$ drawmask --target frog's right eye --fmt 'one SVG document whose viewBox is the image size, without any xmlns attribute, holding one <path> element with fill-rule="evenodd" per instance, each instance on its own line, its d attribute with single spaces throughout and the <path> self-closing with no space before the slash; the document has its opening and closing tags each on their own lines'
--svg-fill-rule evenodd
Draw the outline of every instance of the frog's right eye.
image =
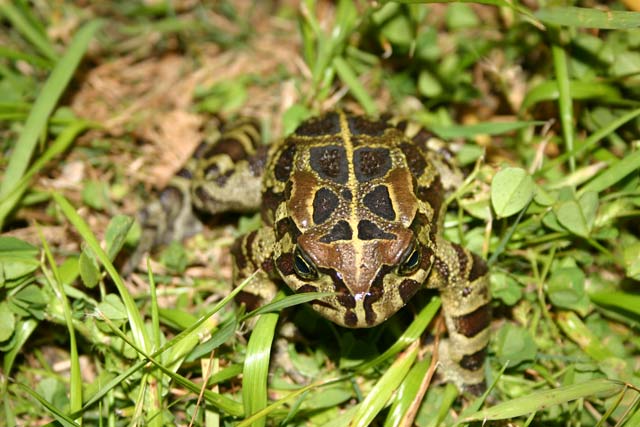
<svg viewBox="0 0 640 427">
<path fill-rule="evenodd" d="M 421 263 L 421 254 L 420 250 L 419 245 L 414 243 L 407 251 L 403 259 L 398 268 L 398 273 L 404 276 L 409 275 L 413 273 L 417 270 Z"/>
<path fill-rule="evenodd" d="M 296 274 L 302 279 L 307 280 L 313 280 L 318 278 L 318 273 L 316 268 L 313 263 L 309 258 L 300 248 L 296 248 L 294 252 L 294 270 Z"/>
</svg>

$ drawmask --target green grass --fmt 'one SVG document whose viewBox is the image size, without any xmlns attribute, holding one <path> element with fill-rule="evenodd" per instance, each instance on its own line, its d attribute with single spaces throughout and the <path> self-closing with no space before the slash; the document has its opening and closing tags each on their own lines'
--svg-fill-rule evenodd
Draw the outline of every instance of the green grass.
<svg viewBox="0 0 640 427">
<path fill-rule="evenodd" d="M 304 0 L 294 6 L 245 1 L 208 2 L 175 9 L 167 2 L 108 2 L 80 8 L 71 2 L 0 2 L 0 250 L 0 350 L 2 354 L 2 425 L 199 425 L 214 426 L 481 425 L 482 420 L 505 420 L 517 426 L 640 426 L 640 13 L 627 11 L 622 2 L 557 6 L 539 3 L 536 10 L 499 0 L 442 4 L 412 1 L 373 6 L 365 2 Z M 133 246 L 140 227 L 131 220 L 166 170 L 163 145 L 216 126 L 219 120 L 249 113 L 260 116 L 267 141 L 278 138 L 309 116 L 337 106 L 373 114 L 388 112 L 407 117 L 455 144 L 457 160 L 469 177 L 450 200 L 445 236 L 483 255 L 490 263 L 494 318 L 486 374 L 491 389 L 478 399 L 459 395 L 454 386 L 430 383 L 435 368 L 428 337 L 438 331 L 439 298 L 421 294 L 399 314 L 373 330 L 347 331 L 318 318 L 303 303 L 313 296 L 281 293 L 278 300 L 249 314 L 232 304 L 236 289 L 229 282 L 228 248 L 235 237 L 259 225 L 256 217 L 224 217 L 207 233 L 168 248 L 151 263 L 154 274 L 123 277 L 119 267 Z M 286 322 L 294 323 L 298 335 L 289 337 Z"/>
</svg>

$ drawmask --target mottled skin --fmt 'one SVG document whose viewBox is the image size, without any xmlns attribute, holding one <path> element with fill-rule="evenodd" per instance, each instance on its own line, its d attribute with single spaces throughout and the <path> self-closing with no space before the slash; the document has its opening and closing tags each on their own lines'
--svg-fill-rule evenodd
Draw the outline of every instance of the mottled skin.
<svg viewBox="0 0 640 427">
<path fill-rule="evenodd" d="M 199 150 L 190 164 L 179 175 L 176 186 L 167 188 L 160 197 L 170 192 L 172 199 L 168 206 L 181 205 L 184 209 L 154 209 L 173 213 L 146 228 L 151 235 L 158 224 L 179 220 L 184 226 L 164 226 L 164 237 L 154 237 L 156 243 L 188 235 L 193 221 L 190 205 L 210 213 L 261 209 L 263 227 L 238 239 L 233 248 L 236 284 L 260 269 L 250 286 L 240 297 L 250 307 L 270 300 L 282 281 L 295 292 L 333 292 L 331 296 L 312 302 L 311 306 L 324 317 L 342 326 L 353 328 L 371 327 L 379 324 L 397 312 L 423 286 L 440 290 L 449 339 L 441 345 L 440 358 L 446 377 L 460 387 L 476 393 L 484 388 L 483 366 L 490 322 L 488 272 L 483 260 L 459 245 L 446 241 L 442 236 L 445 194 L 461 179 L 459 173 L 439 154 L 431 148 L 433 140 L 422 130 L 413 130 L 404 122 L 395 123 L 337 112 L 331 112 L 305 122 L 290 136 L 267 149 L 257 146 L 258 136 L 255 124 L 244 122 L 227 130 L 218 140 Z M 190 190 L 185 194 L 184 178 L 190 180 Z"/>
</svg>

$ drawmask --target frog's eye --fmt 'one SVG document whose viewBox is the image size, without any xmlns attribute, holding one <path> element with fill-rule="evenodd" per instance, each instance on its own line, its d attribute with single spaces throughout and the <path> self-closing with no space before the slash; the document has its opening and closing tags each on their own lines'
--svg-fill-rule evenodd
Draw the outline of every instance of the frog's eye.
<svg viewBox="0 0 640 427">
<path fill-rule="evenodd" d="M 419 245 L 413 244 L 406 253 L 398 268 L 399 275 L 409 275 L 413 273 L 417 270 L 420 265 L 421 261 L 421 255 Z"/>
<path fill-rule="evenodd" d="M 304 252 L 300 249 L 296 248 L 294 255 L 294 271 L 300 278 L 308 280 L 312 280 L 318 278 L 318 273 L 315 267 L 312 262 Z"/>
</svg>

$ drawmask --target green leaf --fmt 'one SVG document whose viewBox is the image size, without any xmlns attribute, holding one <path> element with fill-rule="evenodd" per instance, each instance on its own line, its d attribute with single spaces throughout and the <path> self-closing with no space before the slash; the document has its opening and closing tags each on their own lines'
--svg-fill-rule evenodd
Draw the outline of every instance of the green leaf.
<svg viewBox="0 0 640 427">
<path fill-rule="evenodd" d="M 79 268 L 80 276 L 84 284 L 88 288 L 94 288 L 98 283 L 100 279 L 100 271 L 98 263 L 95 257 L 92 252 L 89 248 L 84 248 L 78 260 L 78 264 Z"/>
<path fill-rule="evenodd" d="M 472 8 L 468 4 L 454 2 L 454 3 L 449 4 L 446 10 L 446 23 L 450 30 L 455 30 L 476 27 L 478 26 L 478 18 Z"/>
<path fill-rule="evenodd" d="M 39 250 L 28 243 L 13 237 L 5 236 L 0 236 L 0 286 L 2 286 L 5 282 L 19 278 L 28 274 L 36 270 L 41 265 L 38 256 Z"/>
<path fill-rule="evenodd" d="M 491 197 L 492 205 L 498 217 L 507 217 L 515 214 L 525 208 L 534 195 L 535 185 L 532 178 L 527 172 L 520 168 L 509 167 L 501 170 L 494 176 L 491 186 Z"/>
<path fill-rule="evenodd" d="M 0 302 L 0 342 L 3 342 L 7 340 L 13 335 L 16 321 L 14 313 L 10 309 L 8 304 L 4 302 Z"/>
<path fill-rule="evenodd" d="M 490 275 L 491 293 L 492 297 L 502 300 L 503 303 L 508 306 L 512 306 L 522 298 L 522 289 L 514 279 L 508 275 L 498 271 L 499 272 L 494 272 Z"/>
<path fill-rule="evenodd" d="M 30 315 L 39 320 L 44 319 L 44 309 L 46 306 L 48 301 L 41 289 L 37 285 L 31 284 L 19 290 L 10 300 L 13 305 L 12 310 L 18 314 L 25 316 Z"/>
<path fill-rule="evenodd" d="M 115 215 L 110 221 L 105 232 L 106 250 L 109 259 L 113 261 L 125 243 L 127 236 L 134 222 L 133 218 L 125 215 Z"/>
<path fill-rule="evenodd" d="M 97 310 L 104 314 L 106 318 L 117 323 L 119 323 L 127 320 L 127 312 L 125 307 L 121 299 L 117 295 L 113 294 L 107 294 L 102 302 L 98 303 Z"/>
<path fill-rule="evenodd" d="M 589 230 L 592 230 L 593 226 L 595 222 L 597 212 L 599 204 L 599 201 L 597 193 L 589 191 L 590 192 L 584 192 L 579 198 L 578 202 L 586 224 Z"/>
<path fill-rule="evenodd" d="M 85 182 L 85 184 L 82 190 L 82 199 L 85 204 L 96 210 L 103 210 L 106 206 L 108 202 L 108 190 L 107 183 L 102 181 L 92 181 Z"/>
<path fill-rule="evenodd" d="M 549 280 L 547 292 L 550 300 L 557 307 L 576 310 L 581 314 L 586 314 L 589 304 L 589 300 L 585 292 L 585 276 L 582 270 L 576 267 L 559 268 L 552 272 L 551 278 Z"/>
<path fill-rule="evenodd" d="M 623 255 L 625 271 L 626 275 L 629 277 L 640 281 L 640 256 L 637 255 L 640 254 L 640 242 L 623 247 Z"/>
<path fill-rule="evenodd" d="M 609 10 L 601 10 L 594 8 L 564 7 L 557 6 L 539 9 L 534 15 L 544 23 L 553 25 L 583 28 L 610 29 L 627 29 L 640 28 L 640 14 L 637 12 Z"/>
<path fill-rule="evenodd" d="M 188 262 L 187 252 L 181 242 L 176 241 L 172 241 L 162 252 L 160 258 L 161 262 L 168 268 L 173 271 L 180 273 L 184 272 L 187 266 Z"/>
<path fill-rule="evenodd" d="M 577 201 L 573 200 L 569 200 L 560 203 L 554 210 L 558 220 L 561 225 L 574 234 L 584 237 L 588 237 L 590 229 L 581 207 Z"/>
<path fill-rule="evenodd" d="M 508 363 L 510 367 L 517 365 L 524 361 L 533 360 L 535 357 L 537 348 L 531 334 L 528 330 L 510 323 L 506 323 L 500 330 L 497 337 L 497 356 L 500 363 L 504 365 Z"/>
<path fill-rule="evenodd" d="M 430 71 L 425 69 L 420 72 L 418 80 L 418 89 L 421 95 L 430 98 L 434 98 L 440 96 L 443 90 L 442 86 L 438 80 Z"/>
</svg>

